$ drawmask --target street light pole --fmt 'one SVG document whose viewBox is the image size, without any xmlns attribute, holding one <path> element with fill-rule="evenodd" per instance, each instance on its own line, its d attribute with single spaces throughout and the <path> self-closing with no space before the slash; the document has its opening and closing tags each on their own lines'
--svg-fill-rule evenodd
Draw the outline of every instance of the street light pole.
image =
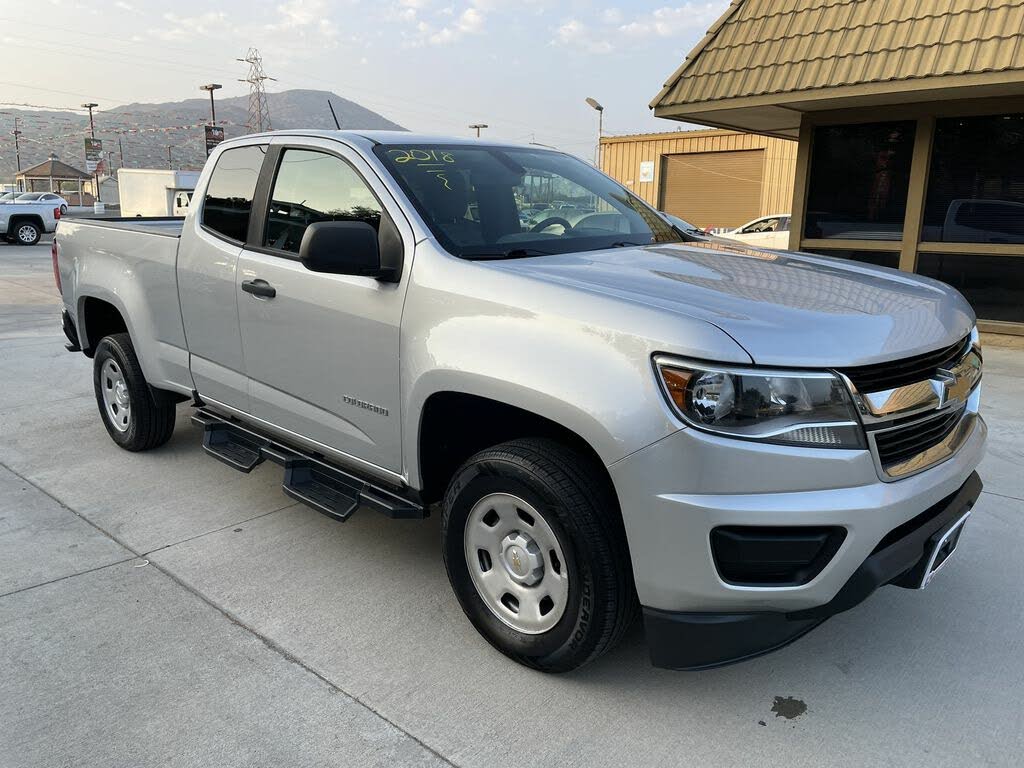
<svg viewBox="0 0 1024 768">
<path fill-rule="evenodd" d="M 199 86 L 201 91 L 208 91 L 210 100 L 211 118 L 211 125 L 216 126 L 216 119 L 214 97 L 214 91 L 222 88 L 222 84 L 213 83 Z"/>
<path fill-rule="evenodd" d="M 471 129 L 475 129 L 477 138 L 480 138 L 481 134 L 481 130 L 490 127 L 486 124 L 473 124 L 468 126 Z"/>
<path fill-rule="evenodd" d="M 595 151 L 595 165 L 599 170 L 601 167 L 601 140 L 603 136 L 603 115 L 604 107 L 593 98 L 588 97 L 585 101 L 590 106 L 597 111 L 599 116 L 598 129 L 598 139 Z"/>
<path fill-rule="evenodd" d="M 21 169 L 20 158 L 20 147 L 19 138 L 22 132 L 18 129 L 18 116 L 14 116 L 14 126 L 13 135 L 15 140 L 17 172 L 20 173 Z"/>
<path fill-rule="evenodd" d="M 91 138 L 95 139 L 95 135 L 93 113 L 93 109 L 99 105 L 91 102 L 80 105 L 84 108 L 88 109 L 90 130 Z M 99 185 L 98 173 L 94 172 L 93 176 L 95 197 L 96 202 L 101 202 L 101 197 Z"/>
</svg>

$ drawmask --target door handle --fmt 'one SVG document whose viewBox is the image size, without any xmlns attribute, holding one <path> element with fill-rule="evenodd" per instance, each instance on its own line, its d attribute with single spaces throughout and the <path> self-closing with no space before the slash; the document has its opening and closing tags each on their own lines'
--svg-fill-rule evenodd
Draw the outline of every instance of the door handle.
<svg viewBox="0 0 1024 768">
<path fill-rule="evenodd" d="M 266 298 L 274 298 L 277 290 L 266 281 L 261 279 L 254 280 L 247 280 L 242 282 L 241 287 L 242 291 L 249 293 L 255 296 Z"/>
</svg>

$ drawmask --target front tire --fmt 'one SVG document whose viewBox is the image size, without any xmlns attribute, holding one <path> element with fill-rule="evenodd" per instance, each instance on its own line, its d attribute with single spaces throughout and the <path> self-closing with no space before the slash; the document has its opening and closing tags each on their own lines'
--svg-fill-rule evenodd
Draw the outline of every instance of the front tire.
<svg viewBox="0 0 1024 768">
<path fill-rule="evenodd" d="M 636 617 L 638 607 L 620 513 L 611 483 L 588 458 L 550 439 L 524 439 L 505 443 L 472 456 L 454 475 L 444 499 L 441 527 L 444 560 L 449 579 L 463 610 L 476 629 L 498 650 L 521 664 L 547 672 L 565 672 L 592 661 L 615 646 Z"/>
<path fill-rule="evenodd" d="M 37 244 L 41 238 L 42 233 L 40 229 L 36 224 L 29 222 L 20 222 L 14 226 L 14 240 L 17 244 L 29 246 Z"/>
<path fill-rule="evenodd" d="M 97 344 L 94 360 L 94 390 L 103 423 L 114 442 L 124 449 L 135 452 L 153 449 L 167 442 L 173 432 L 175 420 L 175 405 L 170 398 L 158 398 L 146 382 L 128 333 L 121 333 L 105 337 Z"/>
</svg>

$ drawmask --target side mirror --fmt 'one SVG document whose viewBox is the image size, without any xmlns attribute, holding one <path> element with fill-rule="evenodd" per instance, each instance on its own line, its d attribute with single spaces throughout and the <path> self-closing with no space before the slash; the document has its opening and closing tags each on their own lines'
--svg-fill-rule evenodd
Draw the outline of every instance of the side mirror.
<svg viewBox="0 0 1024 768">
<path fill-rule="evenodd" d="M 313 223 L 306 228 L 299 249 L 299 259 L 306 268 L 315 272 L 367 276 L 390 282 L 395 282 L 400 278 L 401 266 L 396 270 L 393 266 L 382 263 L 381 247 L 377 231 L 370 224 L 360 221 L 327 221 Z"/>
</svg>

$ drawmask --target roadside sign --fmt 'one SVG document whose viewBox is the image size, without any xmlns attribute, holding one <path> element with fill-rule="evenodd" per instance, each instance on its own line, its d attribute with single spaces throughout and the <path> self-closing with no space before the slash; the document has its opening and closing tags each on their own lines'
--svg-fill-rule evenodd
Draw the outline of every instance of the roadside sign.
<svg viewBox="0 0 1024 768">
<path fill-rule="evenodd" d="M 101 173 L 105 171 L 105 165 L 101 139 L 85 138 L 84 140 L 86 164 L 86 170 L 91 174 Z"/>
<path fill-rule="evenodd" d="M 653 161 L 644 161 L 640 163 L 639 174 L 639 181 L 642 183 L 649 183 L 654 181 L 654 170 L 655 166 Z"/>
<path fill-rule="evenodd" d="M 205 125 L 205 132 L 206 154 L 208 157 L 216 146 L 224 140 L 224 128 L 220 126 Z"/>
</svg>

